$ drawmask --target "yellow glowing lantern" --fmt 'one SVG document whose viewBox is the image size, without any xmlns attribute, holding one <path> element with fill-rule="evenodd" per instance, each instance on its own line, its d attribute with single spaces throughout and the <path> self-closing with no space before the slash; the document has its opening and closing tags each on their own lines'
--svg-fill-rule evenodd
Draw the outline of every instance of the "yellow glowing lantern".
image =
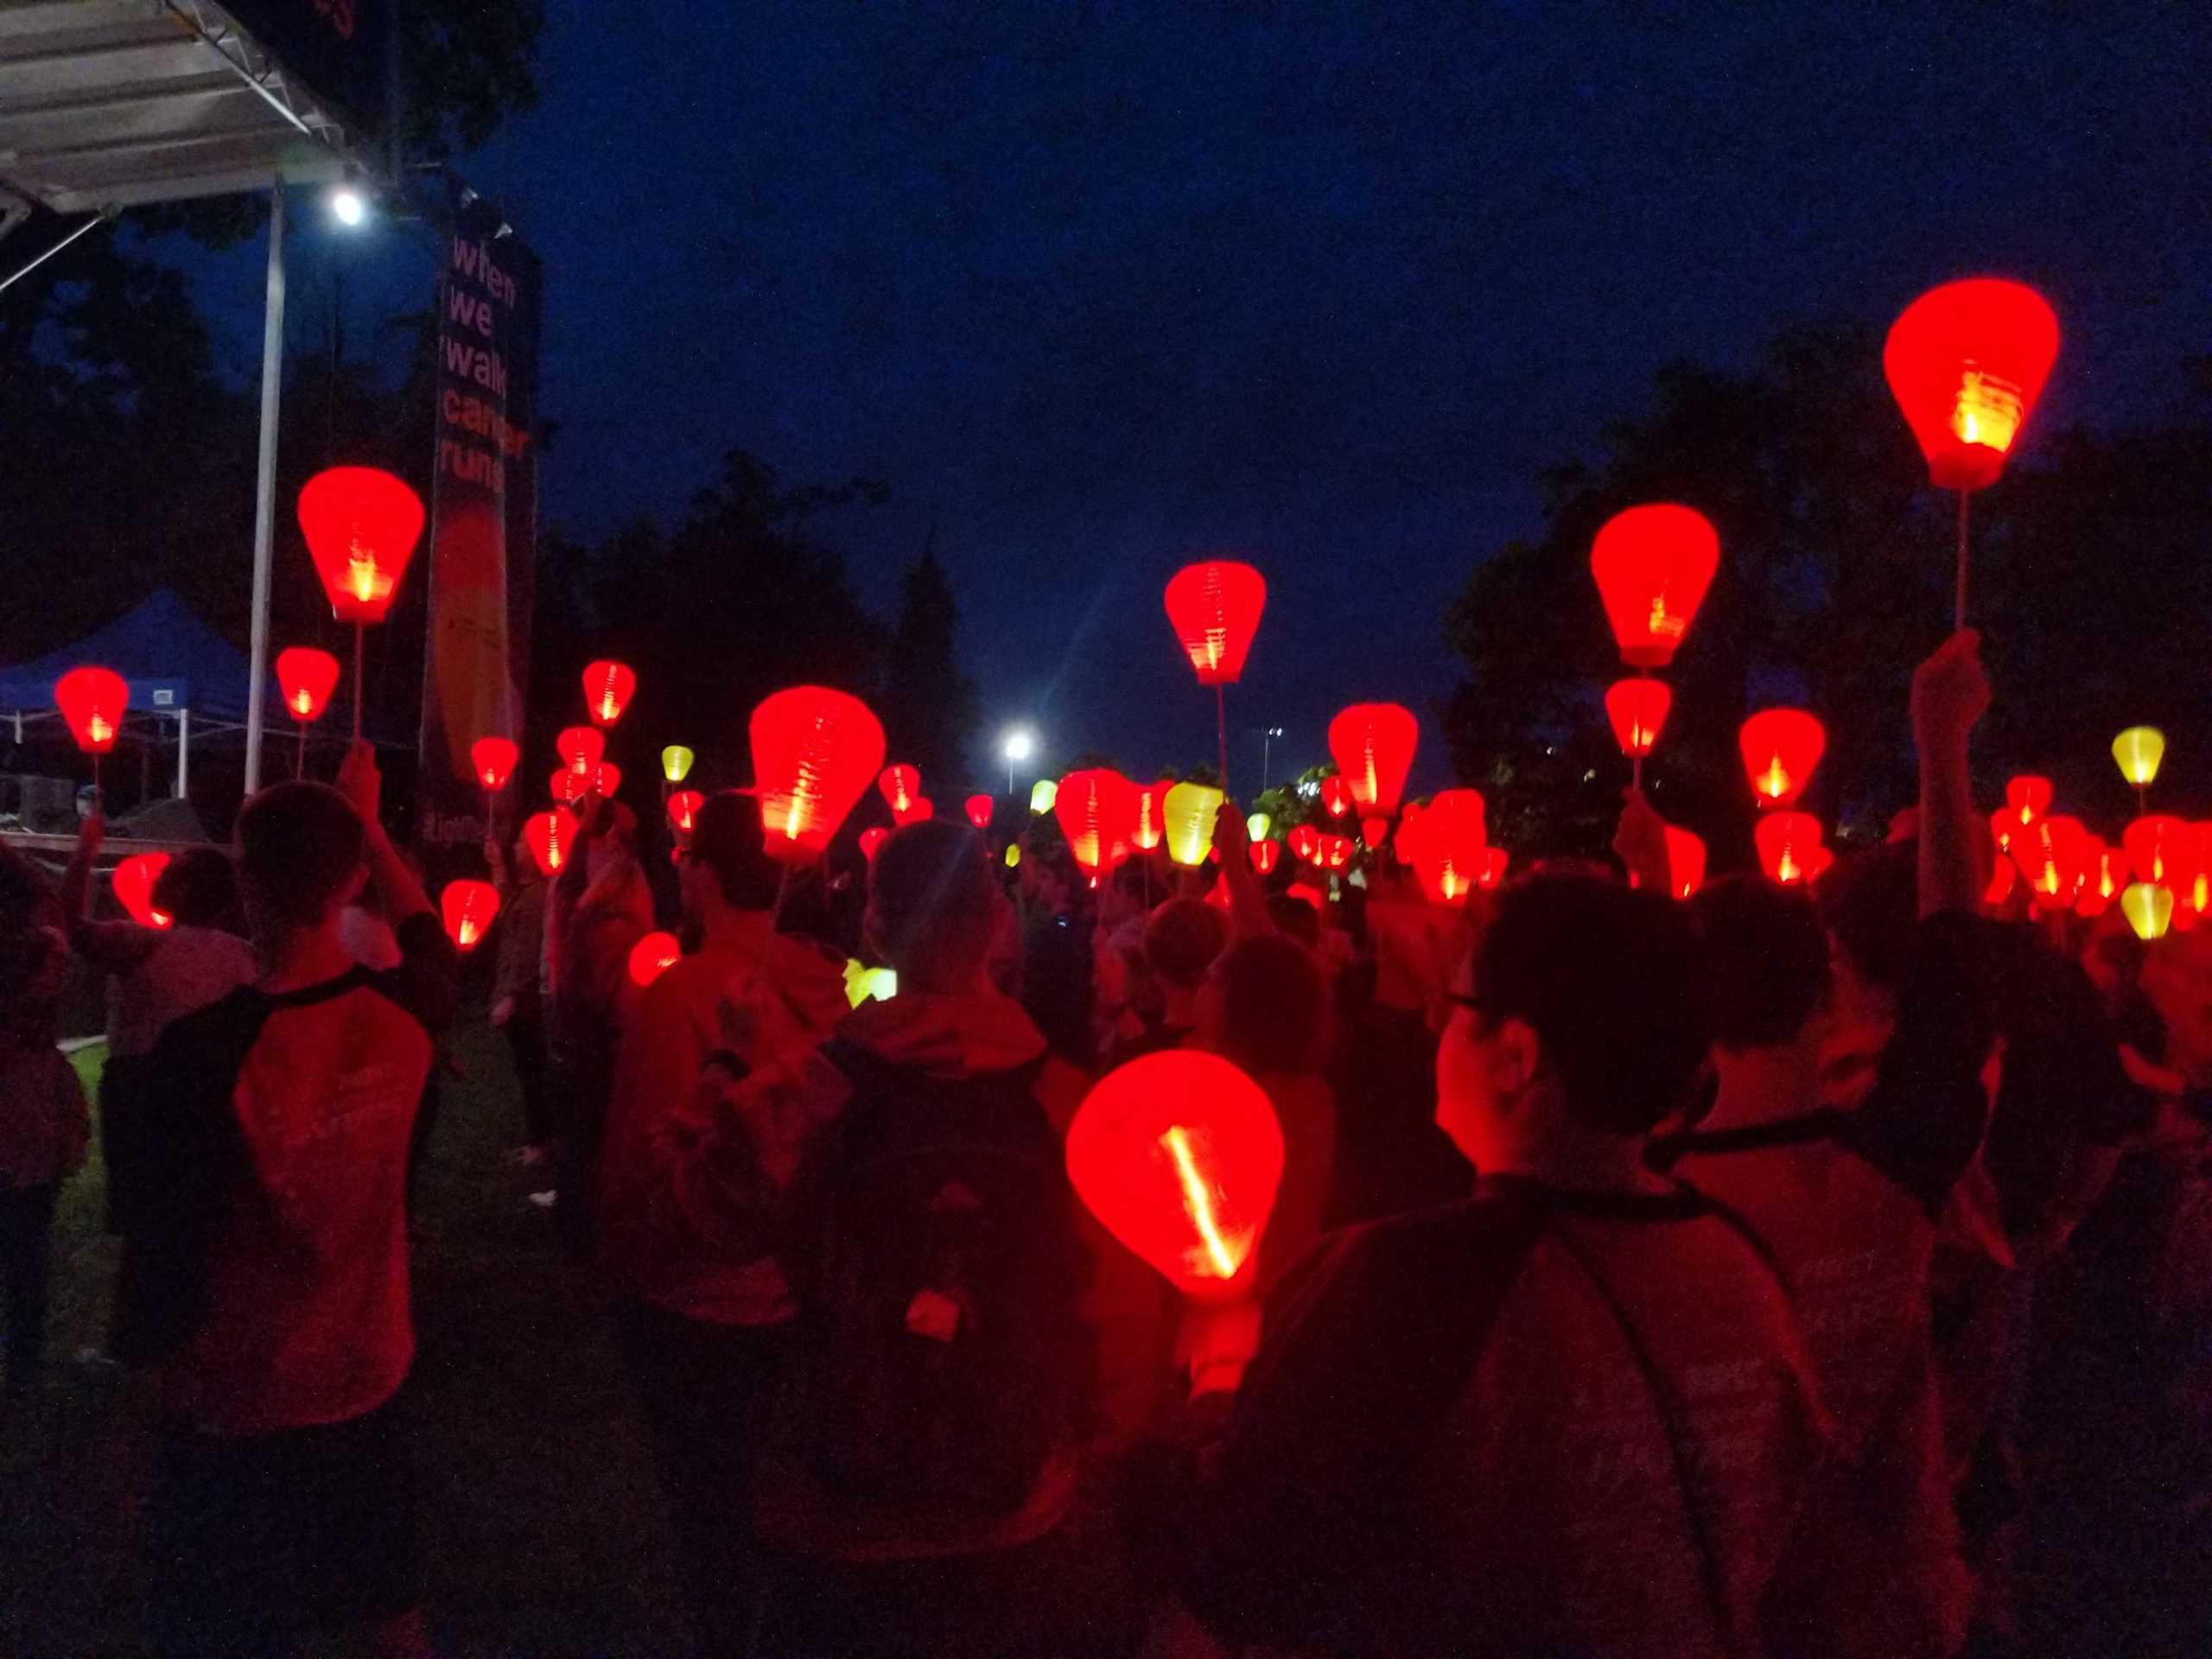
<svg viewBox="0 0 2212 1659">
<path fill-rule="evenodd" d="M 1191 783 L 1178 783 L 1167 791 L 1163 808 L 1166 843 L 1173 861 L 1190 868 L 1204 863 L 1211 849 L 1217 815 L 1224 798 L 1219 789 Z"/>
<path fill-rule="evenodd" d="M 1033 785 L 1030 798 L 1030 809 L 1033 816 L 1041 816 L 1052 812 L 1056 805 L 1058 795 L 1058 782 L 1052 779 L 1039 779 Z"/>
<path fill-rule="evenodd" d="M 2138 790 L 2145 788 L 2156 779 L 2166 746 L 2164 734 L 2154 727 L 2137 726 L 2121 732 L 2113 741 L 2112 752 L 2124 778 Z"/>
<path fill-rule="evenodd" d="M 2120 907 L 2137 938 L 2147 941 L 2159 938 L 2167 932 L 2175 906 L 2172 892 L 2163 885 L 2138 882 L 2126 888 L 2120 897 Z"/>
<path fill-rule="evenodd" d="M 1005 865 L 1008 869 L 1017 868 L 1021 861 L 1021 849 L 1018 842 L 1008 844 L 1005 849 L 1004 861 Z"/>
<path fill-rule="evenodd" d="M 1248 816 L 1247 822 L 1248 839 L 1254 842 L 1264 842 L 1268 839 L 1273 826 L 1270 816 L 1264 812 L 1255 812 Z"/>
<path fill-rule="evenodd" d="M 664 779 L 671 785 L 683 782 L 695 763 L 696 755 L 690 748 L 679 745 L 670 745 L 660 753 Z"/>
</svg>

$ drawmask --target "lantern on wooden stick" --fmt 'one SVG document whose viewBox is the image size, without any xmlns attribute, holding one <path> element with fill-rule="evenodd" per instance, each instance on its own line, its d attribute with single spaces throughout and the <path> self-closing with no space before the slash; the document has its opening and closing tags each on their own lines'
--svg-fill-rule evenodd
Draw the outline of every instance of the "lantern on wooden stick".
<svg viewBox="0 0 2212 1659">
<path fill-rule="evenodd" d="M 1349 789 L 1352 804 L 1366 815 L 1389 814 L 1398 808 L 1418 744 L 1418 721 L 1411 711 L 1393 703 L 1360 703 L 1344 709 L 1332 721 L 1328 731 L 1328 745 L 1343 784 Z"/>
<path fill-rule="evenodd" d="M 134 855 L 120 861 L 111 874 L 111 887 L 116 899 L 133 921 L 143 928 L 163 929 L 171 926 L 174 918 L 155 907 L 152 891 L 170 861 L 170 854 L 156 852 Z"/>
<path fill-rule="evenodd" d="M 2050 372 L 2059 347 L 2058 321 L 2048 303 L 2034 290 L 2017 283 L 1978 277 L 1944 284 L 1916 299 L 1891 327 L 1883 353 L 1885 377 L 1927 461 L 1931 484 L 1958 493 L 1958 552 L 1955 582 L 1955 627 L 1965 626 L 1968 506 L 1971 493 L 1996 482 Z"/>
<path fill-rule="evenodd" d="M 1400 835 L 1399 855 L 1409 863 L 1432 903 L 1459 906 L 1480 886 L 1489 867 L 1485 804 L 1478 791 L 1456 787 L 1440 791 Z"/>
<path fill-rule="evenodd" d="M 519 751 L 514 741 L 503 736 L 488 735 L 476 740 L 471 746 L 471 765 L 478 783 L 489 794 L 494 794 L 504 788 L 518 761 Z"/>
<path fill-rule="evenodd" d="M 1656 504 L 1632 507 L 1610 519 L 1600 530 L 1592 547 L 1592 569 L 1624 663 L 1643 670 L 1665 666 L 1683 640 L 1717 570 L 1719 545 L 1712 524 L 1694 510 L 1675 504 Z"/>
<path fill-rule="evenodd" d="M 1294 855 L 1303 862 L 1316 863 L 1320 855 L 1321 834 L 1315 826 L 1308 823 L 1295 825 L 1287 834 L 1287 843 Z"/>
<path fill-rule="evenodd" d="M 1319 798 L 1325 810 L 1333 818 L 1343 818 L 1350 813 L 1355 803 L 1350 782 L 1338 773 L 1321 779 L 1319 787 Z"/>
<path fill-rule="evenodd" d="M 566 769 L 588 781 L 604 757 L 606 742 L 604 733 L 592 726 L 564 728 L 556 737 L 556 748 Z"/>
<path fill-rule="evenodd" d="M 590 792 L 594 793 L 603 799 L 613 799 L 619 792 L 622 774 L 619 766 L 612 761 L 601 761 L 594 768 L 590 780 Z"/>
<path fill-rule="evenodd" d="M 664 930 L 646 933 L 632 948 L 628 957 L 627 970 L 632 980 L 641 988 L 649 986 L 681 958 L 681 948 L 676 936 Z"/>
<path fill-rule="evenodd" d="M 2154 727 L 2139 726 L 2123 730 L 2114 740 L 2112 752 L 2124 778 L 2137 790 L 2139 809 L 2144 805 L 2147 787 L 2155 780 L 2166 747 L 2164 734 Z"/>
<path fill-rule="evenodd" d="M 1058 785 L 1056 779 L 1040 779 L 1033 783 L 1030 797 L 1030 811 L 1033 817 L 1042 817 L 1052 811 L 1057 801 Z"/>
<path fill-rule="evenodd" d="M 2165 815 L 2149 815 L 2134 820 L 2123 833 L 2123 846 L 2132 869 L 2142 882 L 2158 884 L 2176 881 L 2190 866 L 2195 836 L 2190 825 L 2179 818 Z"/>
<path fill-rule="evenodd" d="M 804 686 L 773 694 L 754 710 L 750 721 L 750 742 L 767 848 L 772 855 L 788 861 L 805 862 L 819 855 L 883 765 L 884 736 L 877 717 L 856 697 L 826 687 Z"/>
<path fill-rule="evenodd" d="M 448 882 L 441 895 L 441 908 L 445 929 L 458 950 L 465 953 L 475 948 L 489 930 L 500 907 L 498 889 L 490 882 L 474 879 L 462 879 Z"/>
<path fill-rule="evenodd" d="M 1282 849 L 1281 842 L 1264 839 L 1249 842 L 1247 855 L 1254 871 L 1263 877 L 1271 874 L 1278 865 Z"/>
<path fill-rule="evenodd" d="M 532 860 L 542 875 L 550 877 L 564 866 L 575 835 L 575 822 L 566 811 L 556 810 L 534 813 L 524 823 L 523 836 Z"/>
<path fill-rule="evenodd" d="M 1381 850 L 1388 839 L 1391 826 L 1389 819 L 1380 816 L 1370 816 L 1362 819 L 1359 825 L 1361 842 L 1371 850 Z"/>
<path fill-rule="evenodd" d="M 1144 1056 L 1109 1072 L 1090 1091 L 1071 1124 L 1065 1142 L 1069 1179 L 1088 1210 L 1117 1239 L 1192 1299 L 1224 1299 L 1243 1293 L 1276 1197 L 1285 1160 L 1282 1133 L 1264 1090 L 1229 1061 L 1199 1051 L 1175 1050 Z"/>
<path fill-rule="evenodd" d="M 1186 782 L 1175 784 L 1166 794 L 1162 812 L 1166 843 L 1171 858 L 1178 864 L 1193 868 L 1205 862 L 1211 849 L 1217 816 L 1224 798 L 1222 790 Z"/>
<path fill-rule="evenodd" d="M 1679 899 L 1688 899 L 1699 890 L 1705 878 L 1707 865 L 1707 848 L 1702 839 L 1688 830 L 1670 824 L 1664 827 L 1669 867 L 1669 883 L 1671 893 Z"/>
<path fill-rule="evenodd" d="M 363 691 L 361 664 L 364 626 L 385 620 L 424 524 L 423 502 L 407 485 L 389 473 L 369 467 L 343 467 L 327 469 L 308 480 L 299 498 L 297 513 L 312 559 L 336 620 L 354 624 L 353 736 L 360 737 Z"/>
<path fill-rule="evenodd" d="M 2076 913 L 2085 918 L 2096 918 L 2112 905 L 2128 884 L 2130 870 L 2125 850 L 2107 846 L 2091 835 L 2084 861 L 2085 874 L 2074 906 Z"/>
<path fill-rule="evenodd" d="M 892 811 L 895 823 L 903 826 L 921 795 L 921 782 L 918 770 L 911 766 L 901 764 L 886 767 L 877 779 L 877 788 Z"/>
<path fill-rule="evenodd" d="M 1202 686 L 1212 686 L 1216 690 L 1222 782 L 1226 789 L 1228 776 L 1224 686 L 1238 682 L 1266 605 L 1266 584 L 1259 571 L 1243 563 L 1215 560 L 1195 563 L 1179 571 L 1167 585 L 1165 596 L 1166 613 Z"/>
<path fill-rule="evenodd" d="M 1165 835 L 1164 808 L 1166 797 L 1171 785 L 1163 781 L 1138 789 L 1136 815 L 1131 835 L 1132 842 L 1140 850 L 1151 853 L 1161 845 Z"/>
<path fill-rule="evenodd" d="M 2024 825 L 2048 811 L 2054 797 L 2053 786 L 2048 779 L 2037 775 L 2016 775 L 2008 779 L 2005 787 L 2006 810 L 2018 823 Z"/>
<path fill-rule="evenodd" d="M 995 814 L 995 799 L 990 794 L 978 793 L 967 798 L 964 805 L 965 816 L 973 827 L 980 833 L 988 833 Z"/>
<path fill-rule="evenodd" d="M 1792 806 L 1807 785 L 1825 749 L 1825 732 L 1819 720 L 1799 709 L 1777 709 L 1757 713 L 1745 721 L 1739 734 L 1739 751 L 1752 791 L 1762 810 Z"/>
<path fill-rule="evenodd" d="M 629 666 L 616 661 L 602 660 L 591 663 L 583 671 L 582 681 L 588 715 L 594 727 L 607 728 L 618 721 L 636 691 L 637 676 Z"/>
<path fill-rule="evenodd" d="M 323 713 L 340 672 L 339 661 L 328 652 L 311 647 L 290 647 L 278 653 L 274 667 L 286 709 L 298 726 L 298 741 L 296 760 L 296 778 L 303 776 L 306 728 Z"/>
<path fill-rule="evenodd" d="M 685 780 L 696 760 L 695 752 L 689 747 L 680 745 L 671 745 L 660 751 L 664 779 L 671 785 L 679 784 Z"/>
<path fill-rule="evenodd" d="M 2005 851 L 1999 849 L 1993 859 L 1991 878 L 1982 895 L 1982 902 L 1985 906 L 1993 910 L 2003 906 L 2018 880 L 2017 868 Z"/>
<path fill-rule="evenodd" d="M 696 814 L 704 804 L 703 793 L 693 790 L 684 789 L 671 791 L 665 804 L 665 811 L 673 830 L 680 836 L 688 836 L 694 827 Z"/>
<path fill-rule="evenodd" d="M 1815 855 L 1822 849 L 1822 830 L 1818 819 L 1808 813 L 1780 810 L 1763 817 L 1755 828 L 1755 842 L 1763 868 L 1770 878 L 1785 886 L 1808 883 L 1815 876 Z"/>
<path fill-rule="evenodd" d="M 86 664 L 66 671 L 56 683 L 54 698 L 73 738 L 81 752 L 92 756 L 94 788 L 99 787 L 100 757 L 112 750 L 119 734 L 128 702 L 128 687 L 123 677 L 110 668 Z"/>
<path fill-rule="evenodd" d="M 882 826 L 872 826 L 861 831 L 858 838 L 858 843 L 865 861 L 871 864 L 891 832 Z"/>
<path fill-rule="evenodd" d="M 2070 908 L 2082 878 L 2089 836 L 2080 821 L 2066 815 L 2045 814 L 2022 826 L 2013 836 L 2008 851 L 2042 910 L 2050 911 Z"/>
<path fill-rule="evenodd" d="M 1632 760 L 1632 780 L 1640 787 L 1642 760 L 1655 747 L 1671 706 L 1671 691 L 1664 683 L 1647 677 L 1617 681 L 1606 692 L 1604 702 L 1610 724 L 1624 754 Z"/>
<path fill-rule="evenodd" d="M 2124 914 L 2136 937 L 2146 942 L 2163 938 L 2168 931 L 2175 911 L 2173 893 L 2163 885 L 2138 881 L 2124 890 L 2120 902 Z"/>
<path fill-rule="evenodd" d="M 1059 781 L 1053 808 L 1072 859 L 1096 887 L 1101 875 L 1116 867 L 1132 851 L 1131 832 L 1136 814 L 1136 787 L 1119 772 L 1104 767 L 1071 772 Z"/>
</svg>

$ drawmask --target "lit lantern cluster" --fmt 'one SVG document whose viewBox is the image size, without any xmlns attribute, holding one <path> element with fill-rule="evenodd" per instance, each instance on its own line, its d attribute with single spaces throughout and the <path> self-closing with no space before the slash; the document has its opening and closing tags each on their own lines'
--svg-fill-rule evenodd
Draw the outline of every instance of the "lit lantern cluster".
<svg viewBox="0 0 2212 1659">
<path fill-rule="evenodd" d="M 2193 929 L 2212 906 L 2212 823 L 2193 823 L 2171 815 L 2143 811 L 2127 826 L 2118 847 L 2108 845 L 2074 816 L 2053 812 L 2054 790 L 2048 778 L 2024 773 L 2007 779 L 2005 803 L 1989 818 L 1995 868 L 1983 901 L 1993 907 L 2005 904 L 2018 891 L 2040 915 L 2073 914 L 2096 918 L 2116 904 L 2133 931 L 2145 940 Z M 2121 733 L 2112 747 L 2122 778 L 2143 797 L 2154 782 L 2165 751 L 2165 739 L 2155 728 L 2138 727 Z"/>
<path fill-rule="evenodd" d="M 1821 822 L 1810 813 L 1794 810 L 1825 751 L 1825 730 L 1815 716 L 1797 709 L 1773 709 L 1752 715 L 1739 730 L 1739 752 L 1751 790 L 1763 815 L 1753 836 L 1764 870 L 1772 879 L 1784 885 L 1811 884 L 1833 863 L 1834 853 L 1823 844 Z"/>
</svg>

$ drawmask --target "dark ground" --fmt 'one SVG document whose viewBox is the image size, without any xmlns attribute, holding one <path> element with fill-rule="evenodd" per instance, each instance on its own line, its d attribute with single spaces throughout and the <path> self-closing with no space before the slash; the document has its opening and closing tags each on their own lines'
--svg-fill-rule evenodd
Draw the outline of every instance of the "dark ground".
<svg viewBox="0 0 2212 1659">
<path fill-rule="evenodd" d="M 519 1116 L 504 1045 L 479 1020 L 457 1027 L 451 1045 L 470 1077 L 444 1079 L 444 1103 L 422 1193 L 422 1223 L 415 1255 L 420 1479 L 432 1631 L 443 1653 L 460 1656 L 626 1656 L 670 1653 L 679 1642 L 679 1617 L 660 1497 L 635 1409 L 591 1277 L 556 1249 L 550 1217 L 525 1201 L 533 1179 L 503 1156 L 519 1135 Z M 132 1652 L 136 1644 L 139 1590 L 124 1459 L 112 1427 L 117 1373 L 100 1358 L 117 1248 L 99 1232 L 105 1181 L 96 1157 L 65 1191 L 59 1221 L 46 1390 L 29 1421 L 9 1421 L 0 1447 L 0 1653 L 18 1659 Z M 96 1049 L 79 1058 L 89 1084 L 99 1064 Z"/>
</svg>

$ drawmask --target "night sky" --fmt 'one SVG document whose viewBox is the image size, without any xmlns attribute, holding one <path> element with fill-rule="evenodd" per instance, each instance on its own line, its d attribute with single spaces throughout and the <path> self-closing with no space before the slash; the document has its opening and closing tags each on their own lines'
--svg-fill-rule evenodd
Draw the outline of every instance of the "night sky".
<svg viewBox="0 0 2212 1659">
<path fill-rule="evenodd" d="M 1642 406 L 1656 367 L 1677 356 L 1738 365 L 1779 322 L 1840 315 L 1885 323 L 1925 285 L 1978 270 L 2024 277 L 2054 300 L 2067 340 L 2038 426 L 2146 416 L 2178 391 L 2177 359 L 2202 350 L 2212 259 L 2205 99 L 2212 36 L 2191 6 L 1454 4 L 904 5 L 549 0 L 540 107 L 463 165 L 548 262 L 543 409 L 562 424 L 543 480 L 550 517 L 588 536 L 640 512 L 673 513 L 736 445 L 801 482 L 866 473 L 894 486 L 889 506 L 823 521 L 885 613 L 932 519 L 965 614 L 964 657 L 985 690 L 988 744 L 1011 719 L 1035 721 L 1052 766 L 1092 745 L 1136 767 L 1210 754 L 1212 715 L 1174 649 L 1159 606 L 1163 579 L 1195 549 L 1246 549 L 1274 590 L 1253 664 L 1230 705 L 1249 779 L 1262 723 L 1286 726 L 1294 761 L 1319 759 L 1327 715 L 1354 698 L 1395 697 L 1426 713 L 1454 677 L 1438 636 L 1444 607 L 1484 552 L 1537 525 L 1536 469 L 1594 449 L 1603 425 Z M 239 307 L 257 330 L 257 253 Z"/>
</svg>

